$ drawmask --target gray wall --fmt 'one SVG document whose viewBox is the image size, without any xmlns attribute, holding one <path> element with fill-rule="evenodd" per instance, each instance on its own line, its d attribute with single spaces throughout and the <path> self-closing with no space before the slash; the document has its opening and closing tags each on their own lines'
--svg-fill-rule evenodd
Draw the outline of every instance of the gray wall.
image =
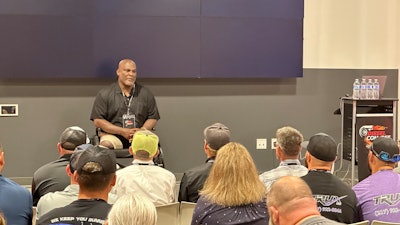
<svg viewBox="0 0 400 225">
<path fill-rule="evenodd" d="M 234 141 L 244 144 L 252 154 L 259 170 L 264 171 L 275 167 L 278 163 L 272 150 L 255 150 L 256 138 L 268 138 L 268 146 L 278 127 L 289 125 L 298 128 L 307 139 L 316 132 L 325 132 L 330 134 L 340 143 L 340 116 L 332 114 L 339 107 L 339 97 L 350 94 L 353 80 L 364 75 L 389 75 L 384 97 L 397 97 L 397 70 L 354 70 L 332 69 L 304 69 L 304 78 L 274 79 L 171 79 L 137 80 L 152 90 L 156 97 L 161 116 L 156 132 L 160 137 L 165 154 L 166 168 L 175 173 L 181 173 L 186 169 L 202 163 L 205 159 L 202 147 L 203 143 L 202 134 L 203 128 L 214 122 L 222 122 L 231 129 Z M 0 141 L 5 148 L 6 165 L 2 175 L 13 177 L 30 177 L 38 167 L 58 157 L 56 146 L 60 134 L 67 126 L 78 125 L 87 130 L 90 135 L 94 135 L 94 127 L 89 119 L 89 116 L 94 98 L 99 89 L 113 81 L 74 80 L 64 81 L 14 81 L 0 80 L 0 104 L 10 103 L 19 103 L 19 117 L 0 117 Z M 130 159 L 122 161 L 128 164 Z"/>
</svg>

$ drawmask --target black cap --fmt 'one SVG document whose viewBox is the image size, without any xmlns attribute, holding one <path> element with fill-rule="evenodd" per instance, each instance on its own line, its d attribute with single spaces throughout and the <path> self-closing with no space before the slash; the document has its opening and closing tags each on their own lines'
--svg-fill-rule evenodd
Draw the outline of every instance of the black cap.
<svg viewBox="0 0 400 225">
<path fill-rule="evenodd" d="M 381 160 L 387 162 L 396 162 L 400 161 L 399 150 L 399 148 L 396 142 L 392 139 L 388 137 L 377 137 L 372 143 L 371 149 L 375 156 L 376 156 Z"/>
<path fill-rule="evenodd" d="M 335 141 L 332 137 L 327 134 L 323 133 L 319 133 L 314 135 L 309 139 L 309 142 L 307 146 L 307 151 L 313 156 L 318 159 L 323 161 L 330 162 L 335 161 L 337 154 L 337 145 Z"/>
<path fill-rule="evenodd" d="M 86 150 L 82 152 L 79 158 L 76 169 L 79 175 L 83 172 L 90 173 L 96 173 L 98 172 L 104 174 L 108 174 L 115 173 L 116 171 L 116 158 L 115 154 L 112 150 L 98 146 L 91 146 L 86 149 Z M 85 167 L 85 165 L 90 162 L 94 162 L 97 163 L 101 166 L 101 170 L 94 170 L 88 171 Z"/>
<path fill-rule="evenodd" d="M 81 128 L 77 126 L 73 126 L 65 129 L 62 133 L 60 137 L 60 141 L 61 147 L 67 150 L 73 150 L 79 145 L 88 143 L 88 139 L 85 131 Z"/>
</svg>

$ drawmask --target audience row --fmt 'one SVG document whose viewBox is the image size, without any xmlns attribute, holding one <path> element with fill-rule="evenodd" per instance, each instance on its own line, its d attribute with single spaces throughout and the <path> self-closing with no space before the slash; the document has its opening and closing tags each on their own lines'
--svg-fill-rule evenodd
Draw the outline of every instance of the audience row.
<svg viewBox="0 0 400 225">
<path fill-rule="evenodd" d="M 400 222 L 400 174 L 393 171 L 400 158 L 398 145 L 393 139 L 386 137 L 377 137 L 369 148 L 368 161 L 372 174 L 351 188 L 332 173 L 333 165 L 337 158 L 337 143 L 329 134 L 317 133 L 305 143 L 301 133 L 293 127 L 283 127 L 277 130 L 276 158 L 281 161 L 278 167 L 259 175 L 253 159 L 247 149 L 239 143 L 232 141 L 229 128 L 219 122 L 204 128 L 204 149 L 207 159 L 204 164 L 185 171 L 180 184 L 178 199 L 175 199 L 174 190 L 177 178 L 170 171 L 154 164 L 153 159 L 159 153 L 158 136 L 147 130 L 137 131 L 133 137 L 129 151 L 133 156 L 132 165 L 122 168 L 117 163 L 114 151 L 104 147 L 90 145 L 85 131 L 79 127 L 69 127 L 62 133 L 57 147 L 60 154 L 60 158 L 39 168 L 33 175 L 32 184 L 32 194 L 26 189 L 0 175 L 0 210 L 4 214 L 7 224 L 32 224 L 32 206 L 37 206 L 37 224 L 144 224 L 155 225 L 157 220 L 155 207 L 177 201 L 188 201 L 197 203 L 193 214 L 192 225 L 211 224 L 251 224 L 255 225 L 268 224 L 348 224 L 366 220 L 377 220 L 391 222 Z M 301 164 L 299 157 L 302 144 L 307 150 L 305 156 L 305 165 Z M 4 152 L 0 145 L 0 172 L 4 166 Z"/>
</svg>

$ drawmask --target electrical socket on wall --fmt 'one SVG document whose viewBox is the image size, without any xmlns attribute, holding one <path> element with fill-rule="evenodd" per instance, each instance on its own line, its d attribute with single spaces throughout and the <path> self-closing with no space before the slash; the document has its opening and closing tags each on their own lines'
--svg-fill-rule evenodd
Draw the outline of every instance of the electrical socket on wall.
<svg viewBox="0 0 400 225">
<path fill-rule="evenodd" d="M 256 139 L 256 149 L 261 150 L 266 150 L 267 148 L 267 139 L 265 138 L 260 138 Z"/>
</svg>

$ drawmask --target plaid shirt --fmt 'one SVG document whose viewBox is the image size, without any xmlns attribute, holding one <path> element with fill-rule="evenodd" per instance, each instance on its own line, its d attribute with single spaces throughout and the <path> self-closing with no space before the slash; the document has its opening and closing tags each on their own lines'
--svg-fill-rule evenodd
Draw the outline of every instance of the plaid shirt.
<svg viewBox="0 0 400 225">
<path fill-rule="evenodd" d="M 295 159 L 286 159 L 288 160 L 281 161 L 280 165 L 276 168 L 269 171 L 267 171 L 263 173 L 259 176 L 261 181 L 263 182 L 267 189 L 267 191 L 269 191 L 272 184 L 275 180 L 284 176 L 294 176 L 301 177 L 307 174 L 308 173 L 308 169 L 302 165 L 301 164 L 299 160 Z"/>
</svg>

